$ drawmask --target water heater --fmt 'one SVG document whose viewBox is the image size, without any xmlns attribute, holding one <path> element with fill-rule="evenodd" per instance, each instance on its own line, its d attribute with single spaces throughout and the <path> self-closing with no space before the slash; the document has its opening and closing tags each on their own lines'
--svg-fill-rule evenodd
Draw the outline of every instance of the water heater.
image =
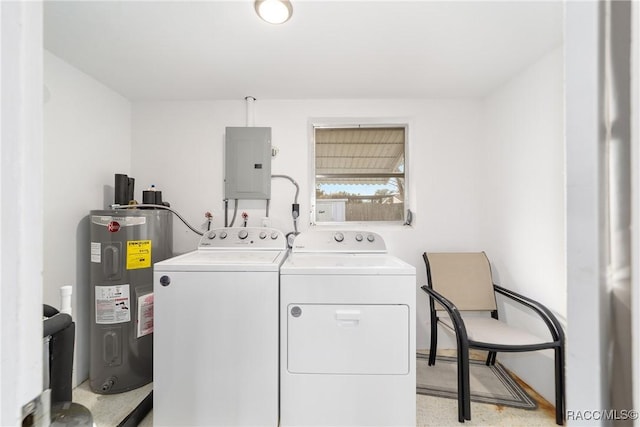
<svg viewBox="0 0 640 427">
<path fill-rule="evenodd" d="M 173 257 L 172 248 L 173 244 L 172 213 L 166 210 L 155 210 L 128 209 L 124 210 L 95 210 L 90 213 L 91 260 L 90 265 L 91 306 L 90 349 L 90 387 L 95 393 L 106 394 L 119 393 L 137 388 L 153 381 L 153 263 Z"/>
</svg>

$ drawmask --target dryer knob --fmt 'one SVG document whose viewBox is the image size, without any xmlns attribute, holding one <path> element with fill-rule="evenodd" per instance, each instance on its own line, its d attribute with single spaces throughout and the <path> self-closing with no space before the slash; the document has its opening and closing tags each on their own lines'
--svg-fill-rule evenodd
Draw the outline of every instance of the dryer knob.
<svg viewBox="0 0 640 427">
<path fill-rule="evenodd" d="M 360 242 L 364 239 L 363 238 L 362 234 L 356 234 L 355 239 L 356 241 Z"/>
<path fill-rule="evenodd" d="M 216 233 L 214 231 L 210 231 L 212 232 L 207 233 L 207 238 L 211 240 L 215 238 L 216 237 Z"/>
<path fill-rule="evenodd" d="M 265 239 L 267 235 L 267 233 L 263 231 L 262 230 L 259 234 L 259 238 L 261 239 Z"/>
<path fill-rule="evenodd" d="M 223 231 L 220 234 L 220 239 L 225 239 L 227 237 L 227 233 Z"/>
<path fill-rule="evenodd" d="M 342 242 L 344 240 L 344 236 L 343 233 L 337 232 L 339 233 L 335 233 L 334 238 L 336 242 Z"/>
<path fill-rule="evenodd" d="M 164 275 L 160 277 L 160 281 L 159 279 L 161 285 L 166 287 L 167 286 L 171 283 L 171 280 L 169 276 Z"/>
<path fill-rule="evenodd" d="M 272 232 L 270 237 L 271 237 L 272 240 L 276 240 L 278 237 L 278 233 L 276 232 Z"/>
<path fill-rule="evenodd" d="M 246 230 L 242 230 L 238 233 L 238 237 L 241 239 L 246 239 L 248 235 L 248 232 Z"/>
<path fill-rule="evenodd" d="M 376 237 L 372 234 L 370 234 L 367 236 L 367 240 L 370 242 L 374 242 L 375 238 Z"/>
</svg>

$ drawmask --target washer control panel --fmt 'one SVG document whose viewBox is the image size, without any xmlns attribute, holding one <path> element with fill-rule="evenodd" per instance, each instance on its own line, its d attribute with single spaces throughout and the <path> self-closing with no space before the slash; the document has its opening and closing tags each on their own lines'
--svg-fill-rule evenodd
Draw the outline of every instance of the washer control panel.
<svg viewBox="0 0 640 427">
<path fill-rule="evenodd" d="M 253 249 L 258 250 L 263 249 L 268 250 L 287 249 L 287 244 L 286 239 L 283 233 L 279 230 L 271 228 L 259 227 L 240 227 L 238 228 L 222 228 L 206 231 L 201 238 L 198 247 L 200 249 Z"/>
<path fill-rule="evenodd" d="M 386 253 L 386 246 L 383 238 L 377 233 L 369 231 L 347 230 L 314 230 L 301 233 L 295 239 L 292 246 L 292 252 L 320 252 L 365 253 Z"/>
</svg>

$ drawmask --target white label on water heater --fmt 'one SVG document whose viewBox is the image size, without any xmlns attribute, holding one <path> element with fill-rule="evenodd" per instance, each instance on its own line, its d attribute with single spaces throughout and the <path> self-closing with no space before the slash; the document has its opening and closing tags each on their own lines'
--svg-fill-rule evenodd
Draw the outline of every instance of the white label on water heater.
<svg viewBox="0 0 640 427">
<path fill-rule="evenodd" d="M 96 324 L 108 324 L 125 323 L 131 321 L 130 284 L 121 284 L 123 285 L 103 286 L 95 286 L 95 302 Z"/>
<path fill-rule="evenodd" d="M 154 320 L 153 316 L 154 296 L 153 292 L 145 295 L 138 297 L 138 317 L 137 338 L 153 333 Z"/>
<path fill-rule="evenodd" d="M 100 263 L 101 261 L 101 243 L 99 242 L 91 242 L 91 262 L 94 263 Z"/>
</svg>

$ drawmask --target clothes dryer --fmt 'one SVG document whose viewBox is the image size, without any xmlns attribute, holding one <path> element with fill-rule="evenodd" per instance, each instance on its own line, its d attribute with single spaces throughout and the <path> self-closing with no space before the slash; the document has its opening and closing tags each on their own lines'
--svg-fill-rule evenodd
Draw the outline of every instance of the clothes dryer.
<svg viewBox="0 0 640 427">
<path fill-rule="evenodd" d="M 278 426 L 278 307 L 279 269 L 287 254 L 286 238 L 279 230 L 264 228 L 225 228 L 210 231 L 203 236 L 196 251 L 154 264 L 155 322 L 154 345 L 154 424 L 161 426 Z"/>
<path fill-rule="evenodd" d="M 280 426 L 414 426 L 416 418 L 416 381 L 415 330 L 416 272 L 414 267 L 387 253 L 385 242 L 378 233 L 354 231 L 315 231 L 299 234 L 294 241 L 292 252 L 281 268 L 280 309 L 280 353 L 281 367 Z"/>
</svg>

